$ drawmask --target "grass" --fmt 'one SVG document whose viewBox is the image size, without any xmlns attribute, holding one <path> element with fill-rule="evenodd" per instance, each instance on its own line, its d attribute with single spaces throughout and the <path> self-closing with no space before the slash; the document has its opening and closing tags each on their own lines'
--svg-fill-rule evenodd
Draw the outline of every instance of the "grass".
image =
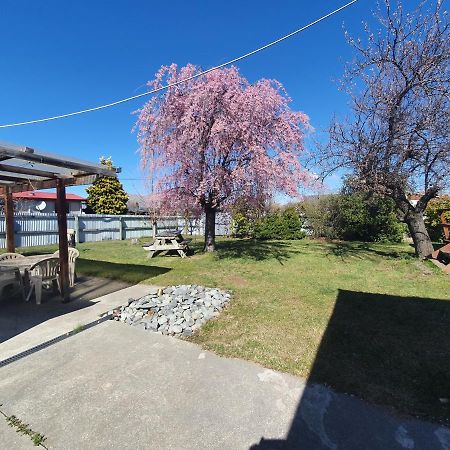
<svg viewBox="0 0 450 450">
<path fill-rule="evenodd" d="M 450 405 L 444 401 L 450 397 L 450 278 L 430 264 L 419 262 L 408 245 L 395 245 L 312 241 L 272 242 L 220 239 L 217 254 L 200 254 L 200 241 L 192 243 L 198 252 L 188 260 L 175 257 L 158 257 L 148 260 L 142 248 L 127 241 L 116 241 L 79 244 L 80 256 L 76 271 L 84 274 L 115 278 L 133 283 L 140 282 L 162 285 L 181 284 L 199 284 L 230 289 L 234 292 L 233 300 L 219 318 L 210 322 L 190 339 L 206 348 L 222 355 L 247 359 L 268 367 L 297 375 L 332 386 L 337 391 L 351 393 L 375 403 L 392 407 L 401 412 L 443 422 L 450 418 Z"/>
<path fill-rule="evenodd" d="M 73 334 L 77 334 L 83 331 L 84 329 L 84 325 L 80 324 L 78 324 L 73 328 L 72 332 Z"/>
<path fill-rule="evenodd" d="M 31 440 L 35 446 L 41 446 L 45 449 L 48 449 L 44 444 L 45 440 L 47 439 L 44 435 L 33 430 L 28 424 L 24 422 L 20 419 L 13 415 L 8 416 L 5 412 L 0 409 L 0 414 L 3 415 L 8 425 L 16 430 L 17 433 L 28 436 Z M 0 407 L 4 406 L 0 404 Z"/>
</svg>

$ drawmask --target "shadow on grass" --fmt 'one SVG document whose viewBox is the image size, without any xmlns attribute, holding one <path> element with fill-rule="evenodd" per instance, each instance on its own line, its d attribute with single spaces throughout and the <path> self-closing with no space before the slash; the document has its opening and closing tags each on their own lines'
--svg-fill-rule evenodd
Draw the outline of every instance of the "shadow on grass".
<svg viewBox="0 0 450 450">
<path fill-rule="evenodd" d="M 275 259 L 281 264 L 295 253 L 299 253 L 299 251 L 290 244 L 282 241 L 265 241 L 238 239 L 240 240 L 232 240 L 219 242 L 217 246 L 217 253 L 216 257 L 219 259 L 240 259 L 238 258 L 251 259 L 258 261 L 271 259 Z"/>
<path fill-rule="evenodd" d="M 79 258 L 77 261 L 77 271 L 86 275 L 123 281 L 132 284 L 136 284 L 142 281 L 164 274 L 172 269 L 169 268 L 147 265 L 117 263 Z"/>
<path fill-rule="evenodd" d="M 375 449 L 403 449 L 394 439 L 401 425 L 412 444 L 406 448 L 442 448 L 431 424 L 407 421 L 400 422 L 407 419 L 389 417 L 382 409 L 371 409 L 358 399 L 350 396 L 338 396 L 324 386 L 330 386 L 336 392 L 351 394 L 375 404 L 383 405 L 410 416 L 417 416 L 427 420 L 437 421 L 448 426 L 450 422 L 450 405 L 448 401 L 450 382 L 450 301 L 415 297 L 404 297 L 340 290 L 330 319 L 315 358 L 305 390 L 302 394 L 286 440 L 263 438 L 250 449 L 305 449 L 342 448 L 351 449 L 368 448 Z"/>
<path fill-rule="evenodd" d="M 395 259 L 410 259 L 415 256 L 407 250 L 391 249 L 383 249 L 377 248 L 375 244 L 360 242 L 340 242 L 330 241 L 331 248 L 328 247 L 328 253 L 342 258 L 351 257 L 356 257 L 362 259 L 371 255 L 375 255 Z"/>
</svg>

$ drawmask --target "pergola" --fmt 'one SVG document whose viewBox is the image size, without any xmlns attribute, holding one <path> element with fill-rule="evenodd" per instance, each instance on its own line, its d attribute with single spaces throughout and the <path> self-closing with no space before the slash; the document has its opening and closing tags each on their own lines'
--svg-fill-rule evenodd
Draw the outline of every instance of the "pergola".
<svg viewBox="0 0 450 450">
<path fill-rule="evenodd" d="M 100 176 L 110 176 L 115 177 L 120 170 L 115 168 L 110 169 L 104 165 L 96 164 L 68 157 L 40 151 L 32 148 L 3 143 L 0 143 L 0 194 L 4 196 L 7 252 L 15 252 L 14 231 L 14 220 L 13 193 L 41 189 L 56 188 L 57 192 L 57 201 L 56 199 L 59 241 L 60 277 L 60 289 L 64 301 L 69 301 L 69 277 L 68 254 L 66 186 L 84 185 L 93 183 Z"/>
</svg>

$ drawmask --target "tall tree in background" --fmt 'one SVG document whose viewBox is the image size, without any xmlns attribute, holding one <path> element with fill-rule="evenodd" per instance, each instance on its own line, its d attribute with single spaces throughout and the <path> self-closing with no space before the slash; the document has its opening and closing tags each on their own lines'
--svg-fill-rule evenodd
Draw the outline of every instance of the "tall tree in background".
<svg viewBox="0 0 450 450">
<path fill-rule="evenodd" d="M 115 177 L 100 176 L 91 186 L 89 186 L 86 190 L 88 194 L 87 203 L 88 211 L 97 214 L 105 214 L 116 215 L 125 214 L 127 211 L 128 196 L 119 180 Z M 102 157 L 100 163 L 110 168 L 114 167 L 111 158 Z"/>
<path fill-rule="evenodd" d="M 330 144 L 321 151 L 321 160 L 326 162 L 328 168 L 346 167 L 352 169 L 363 189 L 389 197 L 393 199 L 409 229 L 418 256 L 426 258 L 433 250 L 432 243 L 425 227 L 423 214 L 428 202 L 449 186 L 450 174 L 450 94 L 449 83 L 450 41 L 448 17 L 442 6 L 442 1 L 422 2 L 416 11 L 406 14 L 399 0 L 393 6 L 389 0 L 384 1 L 376 16 L 381 26 L 379 31 L 373 33 L 366 27 L 367 41 L 348 39 L 357 56 L 347 68 L 344 79 L 346 88 L 351 96 L 352 116 L 347 122 L 334 121 L 330 129 Z M 408 199 L 411 193 L 421 193 L 416 205 Z"/>
<path fill-rule="evenodd" d="M 295 196 L 308 177 L 299 162 L 304 128 L 308 126 L 308 119 L 305 114 L 291 111 L 289 107 L 290 100 L 279 81 L 263 80 L 250 84 L 234 67 L 212 71 L 200 77 L 170 88 L 161 96 L 155 96 L 141 109 L 137 124 L 141 155 L 144 166 L 157 176 L 156 190 L 168 209 L 182 211 L 200 206 L 206 215 L 205 236 L 205 251 L 215 251 L 215 221 L 217 209 L 231 207 L 238 198 L 251 202 L 260 201 L 278 191 Z M 188 78 L 201 70 L 196 66 L 188 65 L 180 69 L 174 64 L 169 67 L 163 66 L 149 84 L 152 89 Z"/>
</svg>

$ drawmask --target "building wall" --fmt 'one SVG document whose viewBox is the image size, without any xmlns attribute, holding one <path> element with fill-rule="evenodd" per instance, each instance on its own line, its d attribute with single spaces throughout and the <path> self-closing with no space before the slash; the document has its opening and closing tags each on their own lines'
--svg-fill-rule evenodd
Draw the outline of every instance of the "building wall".
<svg viewBox="0 0 450 450">
<path fill-rule="evenodd" d="M 40 211 L 36 210 L 36 205 L 42 204 L 42 200 L 17 199 L 15 205 L 15 211 L 20 213 L 41 214 L 43 213 L 48 214 L 56 212 L 56 201 L 51 199 L 45 200 L 46 206 L 44 210 Z M 69 200 L 67 201 L 69 208 L 69 213 L 74 214 L 82 214 L 81 201 Z"/>
</svg>

